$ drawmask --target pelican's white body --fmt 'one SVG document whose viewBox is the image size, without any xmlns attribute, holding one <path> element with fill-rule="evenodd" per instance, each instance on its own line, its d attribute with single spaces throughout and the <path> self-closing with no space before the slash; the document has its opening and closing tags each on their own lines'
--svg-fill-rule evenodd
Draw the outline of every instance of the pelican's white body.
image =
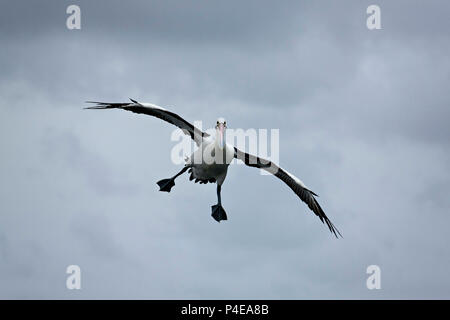
<svg viewBox="0 0 450 320">
<path fill-rule="evenodd" d="M 186 165 L 189 165 L 192 169 L 192 174 L 195 179 L 206 180 L 215 179 L 218 185 L 222 185 L 226 177 L 228 167 L 234 157 L 234 148 L 226 143 L 224 148 L 220 148 L 215 139 L 209 137 L 204 139 L 202 143 L 199 147 L 190 157 L 186 159 Z M 216 157 L 216 152 L 218 153 L 218 157 Z"/>
</svg>

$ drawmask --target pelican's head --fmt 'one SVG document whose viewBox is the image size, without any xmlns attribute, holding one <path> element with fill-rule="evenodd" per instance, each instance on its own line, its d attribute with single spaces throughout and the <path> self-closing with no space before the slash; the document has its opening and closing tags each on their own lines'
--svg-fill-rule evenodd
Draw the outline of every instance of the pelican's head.
<svg viewBox="0 0 450 320">
<path fill-rule="evenodd" d="M 216 141 L 221 149 L 224 148 L 225 144 L 225 131 L 227 127 L 226 124 L 226 120 L 223 118 L 218 118 L 216 124 Z"/>
</svg>

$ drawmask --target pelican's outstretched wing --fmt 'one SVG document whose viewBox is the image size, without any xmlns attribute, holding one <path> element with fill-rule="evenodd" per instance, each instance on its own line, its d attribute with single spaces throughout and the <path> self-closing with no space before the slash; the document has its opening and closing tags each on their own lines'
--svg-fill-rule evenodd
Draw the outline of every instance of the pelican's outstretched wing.
<svg viewBox="0 0 450 320">
<path fill-rule="evenodd" d="M 333 224 L 326 215 L 315 198 L 316 194 L 307 188 L 300 179 L 279 167 L 272 162 L 244 152 L 235 147 L 235 152 L 234 157 L 243 161 L 246 165 L 266 170 L 280 179 L 292 189 L 302 201 L 306 203 L 311 210 L 318 216 L 323 223 L 326 223 L 331 232 L 337 237 L 342 236 L 337 228 Z"/>
<path fill-rule="evenodd" d="M 188 122 L 178 115 L 174 113 L 156 105 L 148 103 L 140 103 L 130 98 L 131 103 L 111 103 L 101 102 L 87 101 L 87 103 L 95 103 L 95 106 L 84 108 L 87 109 L 121 109 L 134 112 L 135 113 L 145 114 L 156 117 L 172 124 L 183 130 L 185 133 L 190 135 L 197 145 L 200 145 L 203 137 L 208 137 L 209 135 L 207 133 L 203 132 L 190 123 Z"/>
</svg>

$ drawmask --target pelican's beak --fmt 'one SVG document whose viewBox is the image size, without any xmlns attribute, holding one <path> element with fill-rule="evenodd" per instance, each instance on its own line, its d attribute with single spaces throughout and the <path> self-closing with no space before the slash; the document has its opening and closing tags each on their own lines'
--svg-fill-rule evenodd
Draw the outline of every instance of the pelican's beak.
<svg viewBox="0 0 450 320">
<path fill-rule="evenodd" d="M 223 149 L 224 148 L 225 140 L 224 134 L 225 132 L 225 128 L 223 123 L 219 123 L 218 128 L 218 141 L 219 147 Z"/>
</svg>

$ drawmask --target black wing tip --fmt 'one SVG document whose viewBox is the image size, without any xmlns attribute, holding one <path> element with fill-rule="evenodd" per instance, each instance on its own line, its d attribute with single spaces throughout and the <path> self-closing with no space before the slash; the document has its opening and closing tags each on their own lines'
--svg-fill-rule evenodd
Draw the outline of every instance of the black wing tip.
<svg viewBox="0 0 450 320">
<path fill-rule="evenodd" d="M 322 215 L 322 218 L 324 219 L 321 219 L 323 224 L 327 223 L 326 224 L 330 231 L 337 239 L 342 238 L 343 238 L 342 234 L 340 232 L 337 228 L 329 219 L 322 210 L 323 217 Z"/>
<path fill-rule="evenodd" d="M 342 234 L 340 232 L 337 228 L 329 219 L 325 214 L 322 210 L 323 215 L 324 215 L 323 217 L 325 221 L 321 221 L 326 223 L 331 233 L 338 239 L 339 237 L 342 238 L 343 238 Z"/>
<path fill-rule="evenodd" d="M 135 100 L 130 98 L 129 99 L 130 101 L 134 103 L 138 104 L 140 103 Z"/>
<path fill-rule="evenodd" d="M 112 103 L 108 102 L 90 101 L 85 101 L 85 103 L 95 104 L 94 106 L 86 107 L 82 109 L 107 109 L 124 108 L 129 105 L 131 104 L 129 103 Z M 129 99 L 132 100 L 133 102 L 136 100 Z"/>
<path fill-rule="evenodd" d="M 84 107 L 83 109 L 93 110 L 104 109 L 109 109 L 114 108 L 116 107 L 105 104 L 104 105 L 102 104 L 98 104 L 97 102 L 97 105 L 88 107 Z M 88 102 L 91 103 L 95 103 L 93 102 Z"/>
<path fill-rule="evenodd" d="M 85 103 L 89 103 L 94 104 L 105 106 L 110 105 L 114 105 L 118 103 L 116 103 L 103 102 L 97 101 L 85 101 Z M 121 103 L 119 103 L 119 104 L 123 104 Z"/>
<path fill-rule="evenodd" d="M 96 105 L 94 106 L 85 107 L 82 109 L 105 109 L 107 108 L 109 104 L 104 102 L 94 101 L 85 101 L 85 103 L 94 104 Z"/>
<path fill-rule="evenodd" d="M 327 216 L 323 210 L 320 206 L 316 199 L 313 197 L 314 198 L 314 202 L 318 210 L 317 209 L 317 213 L 314 209 L 313 212 L 319 217 L 322 222 L 322 223 L 326 223 L 331 233 L 338 239 L 339 237 L 343 238 L 342 234 L 340 232 L 330 220 Z M 310 192 L 313 194 L 311 191 Z"/>
<path fill-rule="evenodd" d="M 331 233 L 333 233 L 336 238 L 338 239 L 340 238 L 338 237 L 343 238 L 342 234 L 340 232 L 328 218 L 326 218 L 326 220 L 329 230 L 330 228 Z"/>
</svg>

